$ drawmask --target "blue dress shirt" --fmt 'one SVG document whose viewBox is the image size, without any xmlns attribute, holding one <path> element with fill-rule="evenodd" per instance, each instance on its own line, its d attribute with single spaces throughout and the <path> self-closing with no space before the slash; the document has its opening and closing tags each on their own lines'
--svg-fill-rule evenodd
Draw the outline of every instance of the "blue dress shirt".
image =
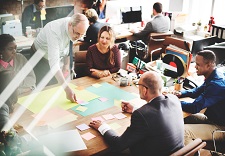
<svg viewBox="0 0 225 156">
<path fill-rule="evenodd" d="M 182 91 L 182 96 L 180 97 L 188 97 L 195 98 L 195 101 L 191 103 L 192 102 L 189 102 L 181 101 L 183 111 L 188 112 L 193 114 L 196 113 L 200 112 L 202 109 L 207 108 L 206 112 L 204 113 L 208 118 L 211 121 L 216 124 L 221 125 L 225 125 L 225 78 L 222 72 L 221 74 L 216 68 L 211 74 L 200 87 L 199 87 L 189 90 Z"/>
</svg>

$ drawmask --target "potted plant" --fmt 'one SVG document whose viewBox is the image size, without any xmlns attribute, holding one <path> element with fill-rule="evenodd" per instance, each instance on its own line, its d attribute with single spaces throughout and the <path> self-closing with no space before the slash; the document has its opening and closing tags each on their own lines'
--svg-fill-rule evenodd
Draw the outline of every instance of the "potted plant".
<svg viewBox="0 0 225 156">
<path fill-rule="evenodd" d="M 197 23 L 197 31 L 200 31 L 201 30 L 201 26 L 202 24 L 200 19 Z"/>
</svg>

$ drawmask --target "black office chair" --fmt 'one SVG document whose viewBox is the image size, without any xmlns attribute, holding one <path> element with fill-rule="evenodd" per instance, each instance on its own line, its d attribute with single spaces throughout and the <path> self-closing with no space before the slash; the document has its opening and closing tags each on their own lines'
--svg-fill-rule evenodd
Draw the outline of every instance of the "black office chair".
<svg viewBox="0 0 225 156">
<path fill-rule="evenodd" d="M 210 151 L 212 155 L 213 156 L 220 156 L 225 155 L 225 141 L 223 140 L 216 140 L 216 135 L 219 134 L 223 133 L 225 136 L 225 131 L 223 130 L 215 130 L 212 134 L 212 141 L 207 141 L 207 146 L 205 147 L 204 148 L 208 150 L 210 150 Z"/>
<path fill-rule="evenodd" d="M 134 58 L 135 57 L 136 57 L 144 61 L 146 61 L 146 58 L 148 63 L 149 61 L 148 56 L 149 58 L 148 52 L 148 48 L 146 44 L 141 40 L 136 40 L 138 41 L 131 41 L 130 44 L 130 50 L 129 61 L 132 62 Z"/>
</svg>

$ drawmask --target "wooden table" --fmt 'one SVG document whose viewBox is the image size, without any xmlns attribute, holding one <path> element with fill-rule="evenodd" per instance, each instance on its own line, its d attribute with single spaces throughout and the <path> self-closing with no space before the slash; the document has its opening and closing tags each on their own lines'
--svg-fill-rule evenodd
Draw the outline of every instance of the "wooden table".
<svg viewBox="0 0 225 156">
<path fill-rule="evenodd" d="M 89 140 L 91 141 L 85 141 L 87 140 L 83 139 L 88 149 L 86 150 L 78 151 L 69 153 L 69 155 L 89 155 L 98 154 L 106 151 L 108 146 L 107 146 L 102 137 L 100 133 L 96 131 L 91 128 L 87 130 L 83 131 L 79 131 L 81 135 L 85 133 L 90 132 L 96 136 L 96 138 Z M 68 110 L 72 113 L 73 113 L 78 116 L 76 121 L 74 121 L 59 128 L 53 131 L 64 130 L 69 130 L 76 129 L 76 126 L 80 124 L 84 123 L 88 125 L 93 117 L 96 117 L 110 113 L 113 114 L 117 114 L 121 112 L 122 112 L 120 108 L 116 106 L 114 106 L 110 108 L 91 115 L 84 117 L 71 110 Z M 84 77 L 76 79 L 71 82 L 77 86 L 88 87 L 95 83 L 99 83 L 108 82 L 108 83 L 116 86 L 119 87 L 124 90 L 131 92 L 138 93 L 138 89 L 135 85 L 124 87 L 120 87 L 118 82 L 116 82 L 112 79 L 108 77 L 109 78 L 96 79 L 89 77 Z M 119 134 L 122 134 L 125 130 L 130 124 L 130 114 L 126 113 L 123 113 L 128 116 L 127 117 L 127 118 L 119 120 L 118 119 L 108 120 L 107 119 L 106 123 L 111 123 L 116 121 L 119 125 L 124 125 L 115 131 Z M 22 116 L 17 122 L 17 123 L 25 128 L 32 122 L 33 118 L 32 116 L 33 114 L 31 111 L 27 110 L 26 111 Z M 14 109 L 16 110 L 20 105 L 16 105 L 18 106 Z"/>
<path fill-rule="evenodd" d="M 86 150 L 76 151 L 68 153 L 68 155 L 82 155 L 80 156 L 89 155 L 96 155 L 94 154 L 100 155 L 107 152 L 108 146 L 103 139 L 103 138 L 99 132 L 90 128 L 90 129 L 83 131 L 78 131 L 81 135 L 85 133 L 90 132 L 96 136 L 97 137 L 87 141 L 83 139 L 87 147 L 87 149 Z M 90 123 L 91 119 L 91 118 L 101 116 L 107 114 L 116 114 L 122 112 L 120 107 L 114 106 L 112 107 L 107 109 L 88 116 L 83 117 L 75 112 L 70 110 L 69 111 L 77 115 L 78 116 L 77 120 L 74 121 L 64 125 L 53 131 L 58 131 L 71 130 L 76 129 L 76 126 L 84 123 L 88 125 Z M 109 77 L 100 79 L 96 79 L 89 77 L 83 77 L 76 79 L 72 80 L 72 83 L 78 86 L 87 87 L 88 87 L 95 83 L 99 83 L 108 82 L 108 83 L 120 88 L 123 90 L 134 93 L 139 93 L 138 89 L 135 85 L 124 87 L 120 87 L 118 82 L 114 81 L 113 79 Z M 122 126 L 115 131 L 120 135 L 123 133 L 130 124 L 130 116 L 132 116 L 128 113 L 123 113 L 128 117 L 120 120 L 116 119 L 108 120 L 105 122 L 109 124 L 115 122 Z M 18 124 L 24 126 L 22 127 L 26 127 L 33 119 L 31 116 L 33 113 L 28 110 L 27 110 L 17 122 Z M 188 113 L 184 113 L 184 117 L 185 117 L 189 115 Z"/>
</svg>

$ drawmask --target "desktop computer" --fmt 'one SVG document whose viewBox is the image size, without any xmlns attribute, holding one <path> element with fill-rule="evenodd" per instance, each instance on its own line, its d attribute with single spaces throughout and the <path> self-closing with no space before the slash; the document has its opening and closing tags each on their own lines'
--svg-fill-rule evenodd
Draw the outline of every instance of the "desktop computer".
<svg viewBox="0 0 225 156">
<path fill-rule="evenodd" d="M 216 43 L 217 39 L 217 38 L 216 36 L 212 36 L 212 37 L 205 38 L 200 40 L 197 40 L 193 41 L 192 50 L 191 48 L 192 57 L 192 61 L 190 62 L 195 62 L 195 57 L 197 53 L 198 52 L 203 50 L 205 46 L 206 47 L 210 45 L 214 45 Z"/>
<path fill-rule="evenodd" d="M 129 7 L 128 10 L 126 9 L 128 11 L 125 11 L 121 10 L 122 18 L 122 23 L 129 23 L 142 22 L 142 7 L 141 6 L 137 8 L 139 9 L 134 9 L 138 7 Z"/>
<path fill-rule="evenodd" d="M 15 19 L 13 15 L 11 14 L 0 14 L 0 34 L 3 34 L 2 29 L 2 25 L 5 24 L 6 21 L 14 20 Z"/>
</svg>

